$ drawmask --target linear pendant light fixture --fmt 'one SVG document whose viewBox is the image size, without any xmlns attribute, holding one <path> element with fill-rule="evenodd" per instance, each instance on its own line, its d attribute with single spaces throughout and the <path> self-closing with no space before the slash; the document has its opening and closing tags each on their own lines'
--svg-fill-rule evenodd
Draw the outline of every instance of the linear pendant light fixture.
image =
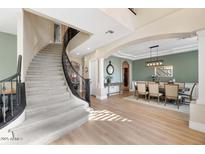
<svg viewBox="0 0 205 154">
<path fill-rule="evenodd" d="M 159 45 L 155 45 L 155 46 L 148 47 L 150 48 L 150 60 L 146 62 L 146 66 L 149 67 L 153 67 L 162 66 L 163 64 L 163 60 L 159 60 L 158 53 L 158 51 Z M 157 48 L 157 56 L 154 58 L 152 58 L 152 50 L 153 48 Z"/>
</svg>

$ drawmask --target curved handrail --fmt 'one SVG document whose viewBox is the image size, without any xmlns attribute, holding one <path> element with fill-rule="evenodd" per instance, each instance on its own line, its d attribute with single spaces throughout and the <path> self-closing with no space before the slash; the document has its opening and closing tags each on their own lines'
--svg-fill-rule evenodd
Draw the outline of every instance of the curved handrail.
<svg viewBox="0 0 205 154">
<path fill-rule="evenodd" d="M 79 33 L 79 31 L 75 29 L 71 28 L 68 28 L 65 33 L 64 36 L 63 46 L 62 57 L 62 64 L 64 72 L 65 77 L 68 85 L 70 88 L 72 93 L 77 97 L 84 100 L 90 104 L 90 79 L 87 79 L 82 76 L 79 72 L 76 71 L 71 62 L 67 54 L 66 49 L 70 41 L 73 37 Z M 80 88 L 84 89 L 84 95 L 81 91 L 80 93 Z M 75 77 L 75 79 L 74 80 L 72 79 L 73 73 Z M 73 81 L 75 80 L 78 79 L 77 83 L 76 81 Z"/>
<path fill-rule="evenodd" d="M 13 75 L 7 78 L 0 81 L 0 87 L 1 85 L 0 94 L 0 104 L 2 112 L 3 120 L 4 121 L 0 121 L 0 128 L 4 127 L 14 120 L 23 113 L 24 110 L 26 105 L 26 99 L 25 88 L 25 84 L 21 82 L 21 71 L 22 57 L 20 54 L 18 57 L 18 61 L 17 72 Z M 10 99 L 7 103 L 6 99 L 7 95 Z M 9 103 L 11 105 L 6 105 Z M 10 112 L 5 112 L 8 111 Z"/>
<path fill-rule="evenodd" d="M 65 33 L 64 38 L 63 48 L 63 52 L 66 52 L 66 49 L 69 42 L 73 37 L 79 33 L 79 31 L 71 28 L 68 28 Z M 66 57 L 68 58 L 68 62 L 69 62 L 72 69 L 78 76 L 85 80 L 85 78 L 76 71 L 68 57 L 68 56 Z M 77 32 L 74 33 L 74 36 L 70 35 L 68 36 L 70 37 L 69 41 L 65 41 L 65 37 L 68 37 L 65 35 L 69 34 L 69 30 L 72 29 L 72 30 Z M 67 55 L 67 52 L 66 54 Z"/>
</svg>

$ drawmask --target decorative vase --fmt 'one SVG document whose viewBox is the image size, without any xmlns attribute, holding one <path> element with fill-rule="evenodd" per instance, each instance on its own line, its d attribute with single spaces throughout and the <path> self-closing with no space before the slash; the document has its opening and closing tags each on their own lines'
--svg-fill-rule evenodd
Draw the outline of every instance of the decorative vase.
<svg viewBox="0 0 205 154">
<path fill-rule="evenodd" d="M 107 83 L 110 84 L 111 83 L 111 79 L 109 78 L 107 78 Z"/>
</svg>

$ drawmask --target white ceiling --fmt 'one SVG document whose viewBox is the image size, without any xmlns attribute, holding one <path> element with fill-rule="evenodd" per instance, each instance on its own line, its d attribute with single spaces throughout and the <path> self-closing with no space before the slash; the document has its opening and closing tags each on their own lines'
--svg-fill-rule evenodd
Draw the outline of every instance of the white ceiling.
<svg viewBox="0 0 205 154">
<path fill-rule="evenodd" d="M 175 38 L 165 39 L 161 40 L 149 41 L 137 44 L 132 45 L 128 47 L 124 48 L 113 54 L 113 56 L 121 57 L 122 58 L 126 58 L 132 60 L 142 59 L 150 57 L 150 51 L 149 47 L 157 45 L 159 45 L 158 52 L 158 54 L 159 56 L 172 54 L 184 52 L 188 52 L 189 51 L 198 49 L 197 38 L 198 37 L 192 37 L 190 38 L 182 38 L 184 39 Z M 157 49 L 155 48 L 156 49 L 152 49 L 152 56 L 157 56 Z"/>
<path fill-rule="evenodd" d="M 80 45 L 75 48 L 71 53 L 78 55 L 83 56 L 109 43 L 130 34 L 134 31 L 118 21 L 104 12 L 100 9 L 76 9 L 60 8 L 56 9 L 52 8 L 36 8 L 34 9 L 29 9 L 40 15 L 77 28 L 78 29 L 91 35 L 89 39 Z M 170 39 L 154 41 L 147 42 L 133 45 L 123 49 L 114 55 L 120 57 L 127 58 L 132 60 L 145 58 L 149 57 L 149 47 L 153 45 L 160 44 L 159 54 L 162 55 L 188 51 L 197 48 L 197 38 L 191 38 L 179 40 L 176 38 L 174 39 Z M 169 14 L 174 12 L 179 9 L 137 9 L 136 24 L 136 28 L 140 28 L 145 25 L 164 17 Z M 19 8 L 8 8 L 4 9 L 0 9 L 0 31 L 13 34 L 17 34 L 17 15 L 20 10 Z M 104 33 L 109 30 L 113 30 L 115 34 L 106 34 Z"/>
<path fill-rule="evenodd" d="M 20 10 L 21 9 L 15 8 L 0 8 L 0 32 L 10 33 L 11 34 L 15 34 L 16 36 L 17 32 L 17 15 Z"/>
<path fill-rule="evenodd" d="M 85 55 L 106 44 L 118 39 L 131 33 L 133 31 L 117 21 L 112 18 L 99 9 L 68 9 L 62 8 L 58 9 L 42 8 L 32 8 L 30 10 L 42 15 L 45 16 L 58 20 L 60 22 L 70 25 L 71 27 L 75 27 L 80 30 L 91 34 L 91 37 L 86 41 L 71 51 L 72 54 L 78 54 L 81 56 Z M 106 34 L 104 33 L 109 30 L 113 30 L 115 32 L 112 34 Z"/>
</svg>

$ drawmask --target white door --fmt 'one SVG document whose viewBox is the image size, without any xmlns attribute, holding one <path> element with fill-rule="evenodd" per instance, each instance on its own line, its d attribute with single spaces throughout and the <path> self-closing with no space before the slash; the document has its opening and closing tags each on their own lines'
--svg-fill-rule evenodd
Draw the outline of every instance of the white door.
<svg viewBox="0 0 205 154">
<path fill-rule="evenodd" d="M 97 82 L 97 70 L 96 72 L 97 66 L 97 61 L 96 60 L 92 60 L 89 65 L 90 75 L 89 74 L 91 81 L 90 90 L 90 94 L 96 96 L 96 92 Z"/>
</svg>

